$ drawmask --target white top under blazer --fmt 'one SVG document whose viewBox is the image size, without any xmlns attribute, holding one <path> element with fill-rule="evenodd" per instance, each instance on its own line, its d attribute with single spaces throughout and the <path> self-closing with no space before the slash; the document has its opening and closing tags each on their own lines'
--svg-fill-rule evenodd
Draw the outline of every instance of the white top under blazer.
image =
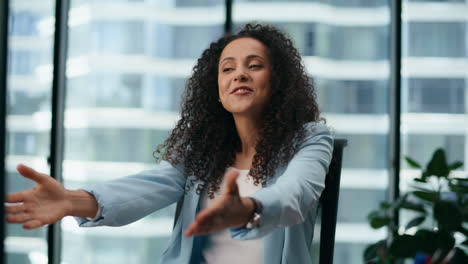
<svg viewBox="0 0 468 264">
<path fill-rule="evenodd" d="M 217 264 L 221 263 L 226 264 L 236 264 L 240 263 L 245 264 L 254 264 L 263 263 L 263 242 L 261 238 L 249 240 L 236 240 L 231 238 L 231 234 L 228 229 L 211 234 L 208 239 L 208 242 L 202 253 L 206 264 Z M 248 177 L 249 170 L 241 170 L 233 168 L 228 168 L 228 170 L 233 169 L 239 171 L 239 175 L 236 181 L 237 181 L 240 197 L 249 196 L 261 189 L 261 184 L 256 186 L 254 183 L 253 178 Z M 214 199 L 209 199 L 208 195 L 205 191 L 202 203 L 203 208 L 207 208 L 213 204 L 219 197 L 225 187 L 225 183 L 224 180 L 221 184 L 220 190 L 216 193 Z"/>
</svg>

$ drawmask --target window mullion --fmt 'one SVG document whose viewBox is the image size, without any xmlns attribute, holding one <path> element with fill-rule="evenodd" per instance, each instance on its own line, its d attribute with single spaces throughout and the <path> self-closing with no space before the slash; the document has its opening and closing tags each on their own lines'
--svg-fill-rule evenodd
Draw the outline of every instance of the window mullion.
<svg viewBox="0 0 468 264">
<path fill-rule="evenodd" d="M 4 208 L 4 200 L 5 196 L 7 172 L 6 171 L 6 130 L 7 94 L 7 65 L 8 61 L 7 56 L 8 52 L 8 24 L 9 16 L 8 14 L 9 0 L 3 0 L 0 4 L 0 16 L 1 20 L 0 27 L 0 156 L 0 214 L 3 219 L 5 219 Z M 2 221 L 0 228 L 0 235 L 1 239 L 0 248 L 1 252 L 0 263 L 6 263 L 5 249 L 4 242 L 5 244 L 6 230 L 5 221 Z"/>
<path fill-rule="evenodd" d="M 66 63 L 67 49 L 68 27 L 68 22 L 69 0 L 57 0 L 55 8 L 55 28 L 54 39 L 53 62 L 52 97 L 52 115 L 50 153 L 48 160 L 50 167 L 50 175 L 59 181 L 62 181 L 63 145 L 64 147 L 64 116 L 66 84 Z M 61 237 L 60 222 L 48 226 L 48 264 L 59 264 L 61 257 Z"/>
</svg>

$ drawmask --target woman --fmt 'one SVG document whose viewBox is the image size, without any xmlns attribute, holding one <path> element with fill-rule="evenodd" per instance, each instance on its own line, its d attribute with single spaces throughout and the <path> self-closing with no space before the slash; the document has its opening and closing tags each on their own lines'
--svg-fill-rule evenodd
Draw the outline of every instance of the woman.
<svg viewBox="0 0 468 264">
<path fill-rule="evenodd" d="M 75 216 L 81 226 L 119 226 L 128 224 L 184 198 L 183 205 L 168 247 L 163 255 L 161 263 L 251 263 L 311 263 L 309 252 L 318 200 L 324 186 L 324 180 L 331 158 L 333 141 L 328 129 L 322 124 L 313 86 L 304 69 L 299 53 L 288 38 L 271 26 L 247 25 L 237 34 L 221 38 L 204 51 L 193 70 L 184 95 L 181 117 L 168 139 L 157 150 L 162 160 L 154 169 L 80 190 L 67 190 L 51 178 L 23 165 L 18 166 L 18 172 L 38 183 L 34 189 L 7 195 L 7 202 L 21 204 L 7 207 L 9 223 L 22 223 L 25 229 L 35 228 L 55 222 L 66 216 Z"/>
</svg>

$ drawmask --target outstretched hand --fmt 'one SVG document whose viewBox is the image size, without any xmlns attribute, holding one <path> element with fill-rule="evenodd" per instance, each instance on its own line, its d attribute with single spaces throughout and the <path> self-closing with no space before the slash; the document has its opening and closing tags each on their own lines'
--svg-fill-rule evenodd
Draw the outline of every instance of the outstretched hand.
<svg viewBox="0 0 468 264">
<path fill-rule="evenodd" d="M 38 172 L 31 168 L 21 164 L 17 166 L 18 172 L 23 176 L 33 181 L 37 184 L 34 188 L 24 191 L 6 195 L 6 203 L 7 222 L 12 223 L 17 223 L 22 224 L 24 229 L 31 229 L 54 223 L 67 215 L 71 209 L 71 204 L 66 199 L 66 190 L 63 185 L 48 175 Z"/>
<path fill-rule="evenodd" d="M 240 197 L 238 187 L 236 180 L 239 175 L 239 172 L 235 170 L 231 170 L 225 175 L 226 184 L 225 189 L 217 201 L 211 206 L 201 211 L 196 217 L 194 221 L 187 229 L 185 233 L 186 236 L 199 235 L 220 231 L 232 227 L 245 225 L 253 214 L 254 210 L 253 202 L 248 198 Z"/>
</svg>

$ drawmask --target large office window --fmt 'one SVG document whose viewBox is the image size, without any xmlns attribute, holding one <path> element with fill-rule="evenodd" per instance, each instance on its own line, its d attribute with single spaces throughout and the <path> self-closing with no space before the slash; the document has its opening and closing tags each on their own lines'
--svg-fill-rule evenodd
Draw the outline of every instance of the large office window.
<svg viewBox="0 0 468 264">
<path fill-rule="evenodd" d="M 72 0 L 69 15 L 69 46 L 67 62 L 67 94 L 65 114 L 64 186 L 72 189 L 132 174 L 156 165 L 152 152 L 165 139 L 177 120 L 180 108 L 181 94 L 195 62 L 210 42 L 220 37 L 224 32 L 224 1 L 80 1 Z M 118 232 L 111 227 L 79 228 L 73 218 L 62 220 L 62 260 L 67 264 L 106 263 L 124 264 L 131 263 L 156 263 L 166 246 L 171 233 L 175 206 L 170 206 L 125 227 L 119 227 Z"/>
<path fill-rule="evenodd" d="M 179 116 L 181 95 L 195 61 L 210 42 L 224 34 L 225 0 L 70 0 L 68 41 L 63 178 L 66 187 L 73 189 L 136 173 L 155 165 L 153 150 L 166 138 Z M 362 263 L 362 253 L 366 246 L 386 236 L 385 230 L 371 230 L 365 216 L 388 196 L 389 137 L 390 37 L 390 0 L 234 0 L 232 12 L 234 29 L 248 22 L 264 22 L 274 24 L 290 35 L 301 54 L 308 72 L 314 79 L 320 108 L 336 137 L 347 138 L 348 144 L 344 155 L 335 251 L 335 263 Z M 464 0 L 407 0 L 403 2 L 402 59 L 402 105 L 401 123 L 402 154 L 426 163 L 435 147 L 446 148 L 449 161 L 460 160 L 468 162 L 467 122 L 468 102 L 468 2 Z M 34 186 L 16 173 L 15 164 L 24 163 L 46 173 L 50 171 L 46 161 L 50 151 L 52 49 L 55 0 L 11 0 L 9 35 L 7 145 L 8 193 Z M 64 263 L 153 263 L 160 258 L 172 229 L 174 206 L 170 206 L 126 227 L 79 228 L 71 217 L 62 221 L 62 259 Z M 7 225 L 6 247 L 8 264 L 44 263 L 47 258 L 47 241 L 44 228 L 26 232 L 18 225 Z M 402 163 L 400 190 L 404 192 L 413 173 Z M 312 250 L 314 260 L 318 250 L 315 244 Z M 408 220 L 403 214 L 402 223 Z"/>
<path fill-rule="evenodd" d="M 440 146 L 446 150 L 449 161 L 459 160 L 465 163 L 464 170 L 468 161 L 468 127 L 466 122 L 468 107 L 468 1 L 403 1 L 402 28 L 403 28 L 402 49 L 402 154 L 410 156 L 424 164 L 428 162 L 433 151 Z M 401 172 L 401 188 L 404 189 L 412 174 L 408 167 L 404 166 Z"/>
<path fill-rule="evenodd" d="M 9 37 L 8 64 L 7 133 L 7 154 L 6 158 L 7 172 L 7 192 L 15 192 L 33 187 L 34 183 L 24 178 L 17 173 L 16 168 L 17 163 L 24 163 L 43 172 L 48 172 L 49 168 L 46 161 L 49 154 L 51 97 L 51 85 L 52 73 L 44 69 L 43 65 L 52 64 L 52 46 L 53 40 L 50 29 L 45 21 L 53 15 L 55 7 L 55 1 L 47 0 L 38 1 L 10 0 Z M 41 228 L 29 231 L 22 229 L 21 225 L 7 224 L 5 244 L 7 264 L 18 264 L 41 263 L 47 259 L 47 251 L 46 228 Z"/>
<path fill-rule="evenodd" d="M 388 173 L 388 120 L 390 13 L 387 1 L 353 1 L 325 0 L 315 1 L 234 1 L 233 10 L 233 21 L 236 26 L 252 21 L 271 23 L 278 26 L 291 36 L 302 56 L 308 71 L 315 81 L 319 104 L 328 124 L 333 130 L 336 137 L 347 138 L 349 143 L 344 155 L 336 238 L 335 263 L 362 263 L 363 250 L 368 244 L 384 237 L 385 232 L 376 232 L 369 227 L 366 217 L 369 211 L 377 207 L 380 201 L 386 199 L 386 193 Z M 313 245 L 312 256 L 318 264 L 318 247 Z"/>
<path fill-rule="evenodd" d="M 402 144 L 402 156 L 410 156 L 425 166 L 436 148 L 443 148 L 446 152 L 448 162 L 461 161 L 466 165 L 460 170 L 466 170 L 468 159 L 468 128 L 467 123 L 468 99 L 468 1 L 403 1 L 402 31 L 402 116 L 401 132 Z M 409 168 L 407 164 L 403 164 L 400 174 L 400 190 L 404 192 L 412 189 L 412 178 L 420 174 Z M 403 210 L 400 214 L 400 221 L 402 225 L 407 224 L 415 215 Z M 426 221 L 421 224 L 431 226 L 430 221 Z"/>
</svg>

